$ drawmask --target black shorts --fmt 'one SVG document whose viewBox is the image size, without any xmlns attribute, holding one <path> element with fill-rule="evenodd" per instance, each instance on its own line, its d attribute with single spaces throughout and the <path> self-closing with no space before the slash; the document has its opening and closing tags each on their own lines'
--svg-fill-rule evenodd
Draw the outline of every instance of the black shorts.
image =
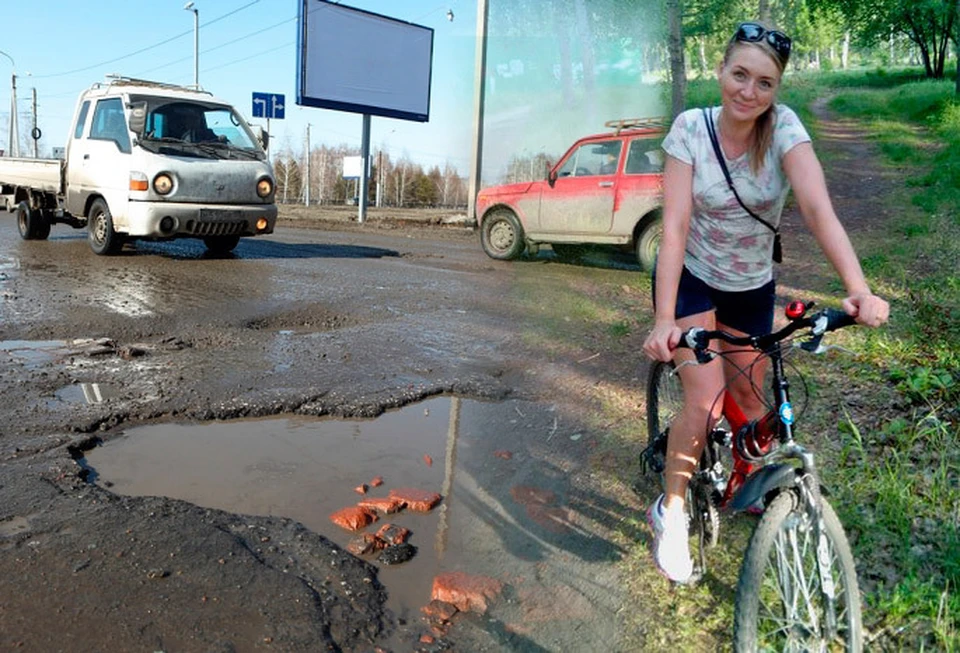
<svg viewBox="0 0 960 653">
<path fill-rule="evenodd" d="M 714 310 L 717 322 L 750 335 L 765 335 L 772 331 L 775 296 L 775 281 L 771 280 L 759 288 L 737 292 L 717 290 L 696 277 L 685 266 L 682 271 L 677 296 L 675 318 L 678 319 Z M 656 280 L 654 275 L 652 282 L 655 302 L 655 290 Z"/>
</svg>

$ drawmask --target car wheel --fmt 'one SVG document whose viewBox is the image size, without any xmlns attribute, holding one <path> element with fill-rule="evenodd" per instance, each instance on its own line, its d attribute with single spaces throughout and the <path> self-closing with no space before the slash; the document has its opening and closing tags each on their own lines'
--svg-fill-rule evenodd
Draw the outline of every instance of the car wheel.
<svg viewBox="0 0 960 653">
<path fill-rule="evenodd" d="M 658 217 L 648 223 L 636 240 L 636 254 L 638 262 L 642 269 L 646 271 L 653 271 L 663 232 L 662 218 Z"/>
<path fill-rule="evenodd" d="M 481 229 L 481 244 L 486 254 L 492 258 L 500 260 L 509 260 L 518 258 L 524 252 L 525 244 L 523 230 L 514 212 L 501 208 L 484 218 Z"/>
<path fill-rule="evenodd" d="M 102 255 L 111 255 L 119 252 L 123 245 L 123 236 L 115 231 L 113 226 L 112 217 L 106 202 L 101 198 L 93 201 L 88 217 L 88 241 L 95 254 Z"/>
</svg>

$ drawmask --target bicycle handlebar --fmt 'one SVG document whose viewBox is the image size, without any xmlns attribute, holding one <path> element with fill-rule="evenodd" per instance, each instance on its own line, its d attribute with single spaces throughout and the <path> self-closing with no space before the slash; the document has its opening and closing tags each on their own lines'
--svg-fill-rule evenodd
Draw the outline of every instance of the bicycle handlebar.
<svg viewBox="0 0 960 653">
<path fill-rule="evenodd" d="M 815 351 L 819 345 L 820 340 L 824 334 L 856 323 L 855 318 L 838 309 L 825 309 L 813 314 L 793 319 L 784 327 L 773 333 L 757 336 L 736 336 L 721 330 L 706 330 L 701 327 L 696 327 L 689 329 L 683 333 L 677 347 L 693 349 L 699 363 L 709 362 L 712 358 L 707 349 L 710 341 L 716 339 L 722 340 L 732 345 L 747 346 L 763 351 L 787 338 L 800 329 L 811 328 L 811 346 L 802 345 L 807 349 Z"/>
</svg>

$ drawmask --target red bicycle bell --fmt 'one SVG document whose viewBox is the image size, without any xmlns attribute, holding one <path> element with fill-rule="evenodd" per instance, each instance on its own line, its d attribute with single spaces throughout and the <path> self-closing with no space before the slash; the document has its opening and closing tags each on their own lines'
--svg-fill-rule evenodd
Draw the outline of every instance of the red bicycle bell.
<svg viewBox="0 0 960 653">
<path fill-rule="evenodd" d="M 785 313 L 786 317 L 792 320 L 799 319 L 805 314 L 807 307 L 802 301 L 792 301 L 785 307 Z"/>
</svg>

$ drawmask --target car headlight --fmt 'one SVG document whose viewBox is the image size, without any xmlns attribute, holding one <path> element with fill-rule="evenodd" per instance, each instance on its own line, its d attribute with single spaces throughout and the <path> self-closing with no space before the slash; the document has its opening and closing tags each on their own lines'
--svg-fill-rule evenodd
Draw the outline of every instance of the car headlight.
<svg viewBox="0 0 960 653">
<path fill-rule="evenodd" d="M 257 195 L 262 198 L 269 197 L 273 192 L 273 183 L 271 179 L 264 177 L 257 182 Z"/>
<path fill-rule="evenodd" d="M 173 179 L 168 173 L 160 173 L 153 178 L 153 187 L 154 191 L 161 195 L 167 195 L 172 191 L 173 185 Z"/>
</svg>

